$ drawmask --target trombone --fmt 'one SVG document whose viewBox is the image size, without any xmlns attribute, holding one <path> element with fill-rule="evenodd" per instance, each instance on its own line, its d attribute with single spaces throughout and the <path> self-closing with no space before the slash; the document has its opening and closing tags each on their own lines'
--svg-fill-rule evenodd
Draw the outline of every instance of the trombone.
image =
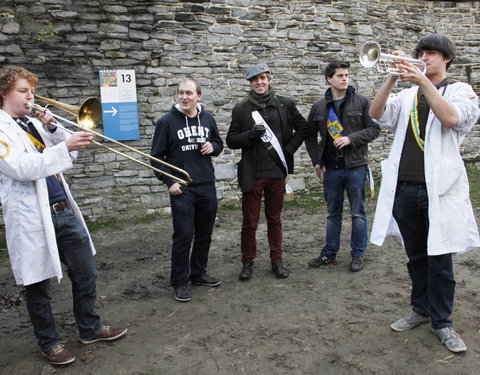
<svg viewBox="0 0 480 375">
<path fill-rule="evenodd" d="M 43 107 L 34 103 L 28 103 L 30 108 L 52 115 L 55 119 L 63 121 L 84 131 L 89 132 L 113 143 L 168 167 L 181 173 L 185 178 L 185 180 L 155 167 L 143 162 L 128 155 L 94 140 L 93 143 L 152 170 L 167 176 L 179 183 L 185 186 L 189 184 L 192 180 L 188 172 L 162 160 L 154 157 L 137 149 L 117 141 L 94 130 L 101 118 L 101 104 L 99 100 L 92 97 L 88 98 L 79 106 L 71 105 L 41 96 L 35 95 L 35 97 L 41 101 L 66 111 L 77 116 L 77 123 L 71 121 L 55 114 L 48 110 L 47 106 Z M 62 130 L 72 133 L 74 132 L 61 126 Z"/>
</svg>

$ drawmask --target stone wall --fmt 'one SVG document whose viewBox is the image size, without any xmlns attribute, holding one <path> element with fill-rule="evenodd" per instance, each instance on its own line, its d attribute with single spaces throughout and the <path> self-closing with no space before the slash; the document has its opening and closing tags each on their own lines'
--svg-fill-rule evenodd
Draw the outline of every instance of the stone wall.
<svg viewBox="0 0 480 375">
<path fill-rule="evenodd" d="M 448 34 L 457 42 L 458 57 L 450 72 L 457 79 L 470 82 L 478 92 L 480 88 L 480 1 L 401 1 L 372 0 L 366 1 L 336 0 L 263 0 L 125 1 L 103 0 L 92 1 L 54 0 L 3 0 L 0 6 L 0 66 L 17 63 L 33 71 L 42 79 L 37 91 L 41 95 L 71 104 L 78 104 L 88 96 L 99 96 L 98 70 L 107 69 L 135 69 L 136 75 L 141 140 L 126 143 L 145 152 L 149 152 L 154 121 L 168 111 L 174 99 L 175 88 L 180 79 L 192 75 L 203 84 L 203 103 L 216 117 L 223 139 L 227 133 L 232 107 L 243 98 L 248 90 L 248 82 L 243 78 L 249 65 L 259 62 L 267 62 L 273 71 L 273 84 L 279 93 L 295 98 L 302 114 L 306 117 L 312 104 L 321 98 L 326 86 L 320 69 L 329 61 L 338 57 L 352 63 L 353 85 L 371 98 L 381 83 L 370 71 L 362 69 L 358 61 L 358 48 L 367 40 L 377 40 L 387 53 L 395 49 L 411 50 L 420 37 L 434 32 Z M 81 154 L 72 170 L 68 171 L 68 180 L 85 214 L 92 220 L 108 216 L 139 214 L 169 206 L 169 200 L 165 187 L 154 178 L 151 171 L 97 146 L 93 146 Z M 235 167 L 240 151 L 227 149 L 216 160 L 216 169 L 218 193 L 223 202 L 239 198 Z M 303 145 L 296 155 L 296 174 L 289 178 L 297 194 L 320 189 Z M 390 146 L 390 137 L 383 133 L 372 146 L 373 169 L 378 173 L 378 162 L 384 158 Z M 468 135 L 464 148 L 465 160 L 477 162 L 479 158 L 479 135 L 477 130 Z"/>
</svg>

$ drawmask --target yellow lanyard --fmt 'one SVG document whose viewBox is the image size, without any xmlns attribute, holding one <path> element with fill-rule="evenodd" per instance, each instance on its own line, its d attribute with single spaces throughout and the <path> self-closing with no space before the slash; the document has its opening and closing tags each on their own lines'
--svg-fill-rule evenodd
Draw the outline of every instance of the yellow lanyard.
<svg viewBox="0 0 480 375">
<path fill-rule="evenodd" d="M 424 138 L 423 140 L 420 136 L 420 126 L 418 118 L 418 92 L 414 99 L 413 105 L 410 112 L 410 120 L 412 128 L 413 133 L 415 137 L 417 143 L 421 150 L 424 151 L 425 143 Z"/>
<path fill-rule="evenodd" d="M 39 152 L 42 153 L 46 146 L 36 138 L 30 133 L 28 131 L 24 130 L 27 135 Z"/>
<path fill-rule="evenodd" d="M 37 149 L 38 150 L 41 154 L 46 147 L 46 146 L 30 133 L 27 131 L 23 129 L 24 131 Z M 53 175 L 61 182 L 60 178 L 58 174 Z"/>
</svg>

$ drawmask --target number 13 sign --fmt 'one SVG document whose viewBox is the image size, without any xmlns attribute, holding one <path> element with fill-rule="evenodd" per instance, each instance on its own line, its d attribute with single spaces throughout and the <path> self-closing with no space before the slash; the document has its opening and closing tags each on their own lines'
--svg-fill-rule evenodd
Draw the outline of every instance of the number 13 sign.
<svg viewBox="0 0 480 375">
<path fill-rule="evenodd" d="M 109 137 L 116 140 L 139 140 L 139 127 L 136 89 L 135 70 L 103 70 L 99 72 L 103 122 L 104 126 L 104 134 Z"/>
</svg>

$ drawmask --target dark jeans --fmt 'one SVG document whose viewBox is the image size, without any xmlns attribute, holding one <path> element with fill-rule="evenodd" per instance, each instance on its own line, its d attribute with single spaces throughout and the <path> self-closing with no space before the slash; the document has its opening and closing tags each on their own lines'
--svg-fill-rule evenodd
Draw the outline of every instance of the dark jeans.
<svg viewBox="0 0 480 375">
<path fill-rule="evenodd" d="M 96 336 L 101 330 L 100 318 L 94 310 L 96 298 L 96 283 L 97 273 L 87 233 L 70 208 L 66 208 L 65 210 L 56 214 L 52 214 L 52 218 L 55 229 L 58 248 L 61 261 L 67 266 L 67 272 L 72 284 L 73 304 L 74 315 L 78 326 L 80 339 L 88 340 Z M 42 351 L 46 351 L 60 343 L 51 307 L 50 280 L 46 280 L 26 286 L 26 297 L 27 307 L 37 340 Z"/>
<path fill-rule="evenodd" d="M 352 256 L 363 256 L 367 247 L 368 227 L 365 205 L 365 188 L 366 170 L 365 166 L 355 168 L 341 168 L 337 169 L 333 168 L 327 168 L 324 178 L 324 190 L 328 212 L 325 245 L 321 252 L 321 255 L 331 257 L 336 255 L 340 247 L 340 239 L 342 227 L 342 218 L 345 190 L 349 200 L 352 220 L 351 239 L 350 243 Z"/>
<path fill-rule="evenodd" d="M 453 307 L 455 284 L 452 261 L 452 254 L 433 256 L 427 256 L 427 241 L 429 228 L 428 209 L 428 197 L 426 185 L 398 184 L 393 209 L 393 214 L 398 225 L 403 239 L 408 260 L 407 266 L 412 283 L 411 299 L 412 309 L 418 314 L 431 317 L 432 327 L 436 329 L 453 326 L 450 317 Z"/>
<path fill-rule="evenodd" d="M 281 214 L 285 189 L 285 178 L 262 178 L 263 179 L 256 179 L 251 192 L 243 193 L 242 200 L 243 221 L 241 235 L 241 243 L 242 263 L 246 263 L 253 264 L 256 254 L 256 230 L 258 226 L 260 213 L 262 194 L 264 194 L 265 211 L 265 215 L 267 222 L 267 233 L 270 250 L 271 263 L 282 261 L 282 231 Z"/>
<path fill-rule="evenodd" d="M 172 238 L 171 278 L 170 281 L 172 287 L 181 286 L 186 286 L 189 280 L 197 280 L 203 277 L 206 271 L 211 240 L 217 209 L 217 199 L 215 186 L 214 182 L 195 185 L 191 185 L 186 187 L 182 187 L 182 194 L 177 196 L 170 196 L 174 232 Z M 190 259 L 189 261 L 190 249 L 192 249 Z"/>
</svg>

